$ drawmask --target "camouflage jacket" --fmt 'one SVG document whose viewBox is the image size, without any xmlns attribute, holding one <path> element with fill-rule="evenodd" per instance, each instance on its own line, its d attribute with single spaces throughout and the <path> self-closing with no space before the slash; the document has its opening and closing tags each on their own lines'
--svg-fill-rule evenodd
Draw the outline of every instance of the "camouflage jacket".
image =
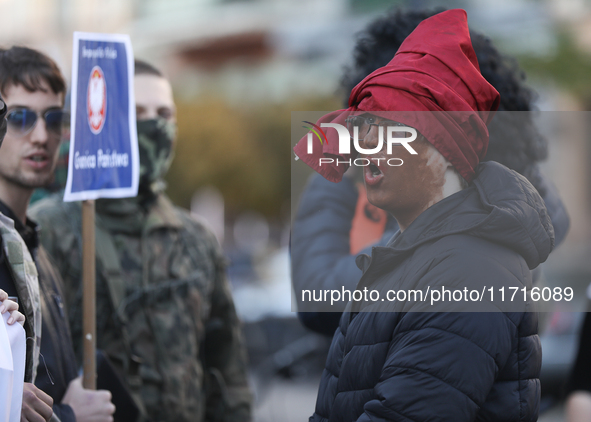
<svg viewBox="0 0 591 422">
<path fill-rule="evenodd" d="M 108 209 L 102 212 L 97 200 L 97 347 L 103 349 L 125 377 L 134 395 L 139 397 L 150 421 L 250 421 L 250 393 L 247 385 L 245 348 L 225 272 L 225 261 L 219 245 L 210 231 L 184 211 L 173 206 L 165 195 L 160 194 L 145 214 L 125 210 L 126 200 L 105 201 L 122 207 L 112 214 Z M 37 202 L 30 210 L 31 215 L 41 226 L 41 242 L 56 262 L 65 282 L 65 293 L 77 357 L 81 357 L 82 317 L 80 203 L 63 203 L 58 195 Z"/>
<path fill-rule="evenodd" d="M 19 298 L 19 309 L 26 317 L 24 326 L 27 338 L 25 378 L 25 382 L 34 382 L 39 361 L 39 353 L 41 341 L 42 319 L 40 294 L 37 270 L 33 259 L 26 245 L 14 226 L 14 221 L 0 213 L 0 233 L 4 250 Z"/>
</svg>

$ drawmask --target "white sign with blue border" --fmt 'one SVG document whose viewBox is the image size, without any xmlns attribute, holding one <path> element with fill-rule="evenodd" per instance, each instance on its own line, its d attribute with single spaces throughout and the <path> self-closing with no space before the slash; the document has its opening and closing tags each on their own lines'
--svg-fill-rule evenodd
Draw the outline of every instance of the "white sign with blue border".
<svg viewBox="0 0 591 422">
<path fill-rule="evenodd" d="M 74 32 L 71 102 L 71 137 L 67 183 L 64 198 L 65 202 L 95 199 L 103 197 L 114 198 L 132 197 L 137 195 L 139 176 L 139 160 L 133 79 L 134 75 L 134 63 L 131 43 L 129 35 Z"/>
</svg>

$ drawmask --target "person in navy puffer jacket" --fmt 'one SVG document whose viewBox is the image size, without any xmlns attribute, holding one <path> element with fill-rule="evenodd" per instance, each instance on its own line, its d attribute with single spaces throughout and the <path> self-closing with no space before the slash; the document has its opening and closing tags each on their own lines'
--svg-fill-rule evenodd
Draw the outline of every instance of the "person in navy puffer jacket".
<svg viewBox="0 0 591 422">
<path fill-rule="evenodd" d="M 405 41 L 389 64 L 368 76 L 352 91 L 348 109 L 333 122 L 346 115 L 349 128 L 356 127 L 365 149 L 377 148 L 379 130 L 399 123 L 416 129 L 419 137 L 411 144 L 417 155 L 396 151 L 405 163 L 397 168 L 385 165 L 385 148 L 358 156 L 371 163 L 363 168 L 368 201 L 393 215 L 401 228 L 385 247 L 372 247 L 371 256 L 361 254 L 356 261 L 363 273 L 356 290 L 375 289 L 383 299 L 389 289 L 426 292 L 430 289 L 477 290 L 488 288 L 531 289 L 531 271 L 546 259 L 554 246 L 554 231 L 542 198 L 526 178 L 496 162 L 481 163 L 489 140 L 486 126 L 499 104 L 499 93 L 482 77 L 471 45 L 465 11 L 455 9 L 425 19 Z M 537 333 L 537 314 L 528 295 L 520 307 L 507 309 L 502 302 L 482 303 L 481 310 L 498 312 L 459 312 L 480 310 L 450 301 L 448 308 L 436 308 L 455 312 L 431 312 L 428 303 L 402 300 L 391 302 L 370 300 L 349 302 L 336 330 L 320 385 L 313 421 L 537 421 L 540 396 L 541 347 Z M 340 180 L 343 168 L 316 169 L 331 181 Z M 294 148 L 297 155 L 310 166 L 303 141 Z"/>
<path fill-rule="evenodd" d="M 354 243 L 355 233 L 362 231 L 356 221 L 377 217 L 367 212 L 360 213 L 359 203 L 364 201 L 365 194 L 359 187 L 363 177 L 360 171 L 349 169 L 342 181 L 335 185 L 317 174 L 311 176 L 301 197 L 293 224 L 291 248 L 292 270 L 292 283 L 296 291 L 309 288 L 326 289 L 354 289 L 362 274 L 355 264 L 355 258 L 358 253 L 371 253 L 371 246 L 385 246 L 399 228 L 392 216 L 376 215 L 381 219 L 386 219 L 383 234 L 355 247 Z M 525 75 L 513 58 L 501 54 L 486 36 L 471 30 L 471 40 L 483 76 L 501 95 L 500 110 L 505 118 L 514 112 L 519 118 L 518 124 L 509 124 L 497 114 L 489 126 L 490 139 L 485 161 L 497 161 L 525 176 L 543 197 L 555 231 L 555 247 L 559 246 L 568 233 L 570 223 L 568 214 L 555 186 L 540 172 L 539 163 L 547 158 L 547 141 L 539 131 L 533 119 L 535 92 L 525 84 Z M 348 95 L 355 86 L 371 72 L 389 62 L 405 39 L 419 23 L 441 10 L 418 10 L 406 11 L 394 9 L 369 23 L 358 36 L 353 55 L 353 64 L 346 68 L 341 83 L 342 89 Z M 336 303 L 331 307 L 335 312 L 299 312 L 298 317 L 307 328 L 332 338 L 346 303 Z M 534 273 L 534 282 L 541 273 L 541 266 Z"/>
</svg>

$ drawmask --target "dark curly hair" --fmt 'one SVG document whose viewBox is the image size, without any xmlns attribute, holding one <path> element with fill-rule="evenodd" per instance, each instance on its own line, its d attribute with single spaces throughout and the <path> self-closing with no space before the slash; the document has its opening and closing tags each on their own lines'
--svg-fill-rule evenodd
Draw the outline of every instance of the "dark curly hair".
<svg viewBox="0 0 591 422">
<path fill-rule="evenodd" d="M 547 158 L 547 140 L 538 132 L 533 121 L 532 111 L 534 111 L 532 104 L 536 97 L 535 92 L 525 84 L 525 74 L 519 68 L 515 60 L 500 53 L 494 46 L 489 38 L 477 32 L 471 31 L 472 44 L 477 56 L 481 72 L 485 79 L 498 90 L 501 97 L 499 111 L 489 125 L 490 141 L 485 161 L 491 160 L 499 162 L 525 176 L 537 187 L 539 174 L 535 169 L 537 163 Z M 353 53 L 353 63 L 345 68 L 341 81 L 341 88 L 346 94 L 347 100 L 352 89 L 368 75 L 375 70 L 386 65 L 393 57 L 403 41 L 423 20 L 445 10 L 440 8 L 426 11 L 405 11 L 394 9 L 368 24 L 365 29 L 357 35 L 357 40 Z M 505 113 L 508 111 L 521 113 Z"/>
</svg>

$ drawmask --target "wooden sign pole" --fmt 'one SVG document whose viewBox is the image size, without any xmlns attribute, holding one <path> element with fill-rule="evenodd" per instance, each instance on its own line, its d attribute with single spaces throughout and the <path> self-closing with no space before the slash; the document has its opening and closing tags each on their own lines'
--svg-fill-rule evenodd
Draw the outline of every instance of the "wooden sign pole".
<svg viewBox="0 0 591 422">
<path fill-rule="evenodd" d="M 96 390 L 96 295 L 95 278 L 96 274 L 95 269 L 96 262 L 95 251 L 95 200 L 86 200 L 82 202 L 82 231 L 83 253 L 82 259 L 83 291 L 83 388 Z"/>
</svg>

